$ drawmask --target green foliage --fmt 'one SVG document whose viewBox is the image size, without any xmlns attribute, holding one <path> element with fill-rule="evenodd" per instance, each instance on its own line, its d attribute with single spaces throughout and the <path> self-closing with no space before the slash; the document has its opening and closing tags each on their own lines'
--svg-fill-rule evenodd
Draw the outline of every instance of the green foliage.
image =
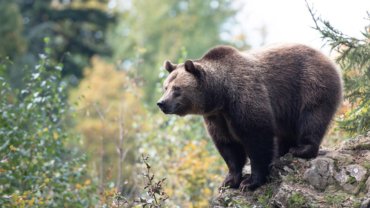
<svg viewBox="0 0 370 208">
<path fill-rule="evenodd" d="M 7 56 L 14 58 L 14 56 L 19 54 L 25 49 L 24 46 L 25 42 L 22 36 L 22 30 L 23 26 L 22 21 L 22 17 L 18 8 L 16 4 L 10 1 L 1 1 L 0 4 L 0 37 L 1 35 L 0 44 L 0 58 L 4 58 Z"/>
<path fill-rule="evenodd" d="M 261 206 L 266 207 L 268 207 L 270 202 L 271 196 L 272 198 L 273 192 L 272 187 L 267 187 L 265 194 L 261 195 L 257 198 L 258 203 L 262 204 L 261 205 Z"/>
<path fill-rule="evenodd" d="M 200 1 L 176 0 L 133 0 L 126 10 L 123 11 L 118 25 L 112 33 L 110 39 L 115 53 L 115 60 L 119 60 L 122 64 L 123 68 L 130 70 L 135 78 L 143 81 L 145 93 L 145 101 L 151 105 L 154 101 L 157 95 L 155 91 L 159 80 L 160 68 L 165 59 L 175 61 L 182 57 L 182 49 L 187 49 L 186 59 L 198 58 L 210 48 L 216 45 L 223 44 L 233 44 L 241 48 L 247 47 L 243 34 L 229 39 L 221 39 L 221 33 L 232 36 L 226 26 L 231 23 L 238 9 L 233 6 L 232 1 L 228 0 L 204 0 Z"/>
<path fill-rule="evenodd" d="M 62 124 L 68 112 L 68 106 L 65 101 L 65 84 L 60 81 L 61 75 L 61 65 L 52 65 L 46 54 L 40 54 L 40 59 L 38 65 L 26 71 L 24 77 L 25 87 L 20 90 L 11 89 L 8 81 L 0 77 L 0 160 L 0 207 L 84 207 L 91 206 L 96 199 L 93 193 L 92 181 L 86 177 L 83 158 L 75 154 L 72 147 L 66 147 L 66 142 L 78 138 L 68 132 Z M 5 70 L 3 65 L 0 71 Z"/>
<path fill-rule="evenodd" d="M 289 197 L 288 202 L 288 207 L 291 208 L 304 207 L 304 204 L 305 206 L 307 202 L 304 196 L 301 194 L 297 192 L 295 192 Z"/>
<path fill-rule="evenodd" d="M 346 199 L 346 195 L 344 194 L 337 194 L 331 195 L 331 194 L 329 195 L 325 195 L 324 200 L 325 198 L 325 201 L 333 206 L 335 206 L 343 203 Z"/>
<path fill-rule="evenodd" d="M 17 70 L 20 66 L 29 65 L 35 65 L 37 60 L 37 54 L 42 53 L 44 48 L 43 37 L 47 36 L 50 37 L 50 43 L 49 60 L 58 63 L 62 63 L 64 66 L 63 75 L 73 75 L 81 79 L 83 68 L 90 63 L 88 62 L 93 55 L 111 55 L 111 50 L 105 38 L 105 35 L 109 25 L 114 22 L 114 18 L 113 14 L 109 14 L 107 8 L 107 1 L 94 1 L 96 6 L 91 8 L 89 3 L 81 4 L 76 6 L 79 1 L 63 1 L 41 0 L 16 0 L 14 4 L 12 1 L 4 1 L 9 3 L 1 3 L 0 8 L 0 23 L 4 23 L 1 27 L 0 33 L 3 37 L 0 41 L 0 55 L 5 55 L 9 56 L 18 52 L 16 59 L 12 59 L 17 63 L 10 69 Z M 19 74 L 11 81 L 17 81 Z"/>
<path fill-rule="evenodd" d="M 353 38 L 346 35 L 336 29 L 327 21 L 323 20 L 315 15 L 312 9 L 309 6 L 309 10 L 315 23 L 315 29 L 321 33 L 323 39 L 331 46 L 332 50 L 336 51 L 338 54 L 336 61 L 340 66 L 343 72 L 343 76 L 345 92 L 345 98 L 352 104 L 351 108 L 344 116 L 340 122 L 340 126 L 345 130 L 353 134 L 356 133 L 363 134 L 370 130 L 370 49 L 370 27 L 367 25 L 362 33 L 363 37 L 362 39 Z M 370 22 L 370 12 L 367 17 Z"/>
</svg>

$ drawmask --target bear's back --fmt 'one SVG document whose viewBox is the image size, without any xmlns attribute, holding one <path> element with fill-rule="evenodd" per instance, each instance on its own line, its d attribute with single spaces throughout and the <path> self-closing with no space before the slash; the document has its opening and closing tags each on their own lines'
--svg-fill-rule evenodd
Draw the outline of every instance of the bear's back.
<svg viewBox="0 0 370 208">
<path fill-rule="evenodd" d="M 324 109 L 336 109 L 341 101 L 342 95 L 342 87 L 340 74 L 331 60 L 320 52 L 314 49 L 304 45 L 294 44 L 289 44 L 276 47 L 268 48 L 257 53 L 259 67 L 261 68 L 260 73 L 264 81 L 265 86 L 267 89 L 277 123 L 284 126 L 289 129 L 295 126 L 303 109 L 313 109 L 320 105 Z"/>
<path fill-rule="evenodd" d="M 310 47 L 299 44 L 291 44 L 270 48 L 268 48 L 257 55 L 261 69 L 261 75 L 265 79 L 265 83 L 268 88 L 276 98 L 284 96 L 284 94 L 289 94 L 293 96 L 299 96 L 299 98 L 302 104 L 309 104 L 314 105 L 328 97 L 335 97 L 334 100 L 338 100 L 341 95 L 341 81 L 340 74 L 333 62 L 322 53 Z"/>
</svg>

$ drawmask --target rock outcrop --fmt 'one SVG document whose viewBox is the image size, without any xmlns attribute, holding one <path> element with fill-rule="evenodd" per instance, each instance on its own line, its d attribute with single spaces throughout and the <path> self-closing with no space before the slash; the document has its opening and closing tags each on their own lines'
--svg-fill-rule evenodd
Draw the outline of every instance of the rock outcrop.
<svg viewBox="0 0 370 208">
<path fill-rule="evenodd" d="M 317 158 L 310 160 L 305 160 L 293 157 L 289 154 L 275 161 L 272 170 L 270 182 L 253 192 L 248 191 L 244 192 L 234 189 L 220 189 L 219 194 L 212 201 L 211 207 L 223 208 L 224 207 L 251 207 L 255 208 L 270 207 L 293 208 L 306 207 L 329 208 L 333 207 L 354 208 L 370 208 L 370 132 L 365 136 L 360 136 L 346 141 L 338 148 L 334 150 L 320 150 L 320 154 Z"/>
</svg>

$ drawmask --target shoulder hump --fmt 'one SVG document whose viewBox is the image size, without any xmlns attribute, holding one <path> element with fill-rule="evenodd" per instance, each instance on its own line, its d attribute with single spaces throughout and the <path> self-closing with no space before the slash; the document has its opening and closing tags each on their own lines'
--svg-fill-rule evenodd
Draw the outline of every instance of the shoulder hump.
<svg viewBox="0 0 370 208">
<path fill-rule="evenodd" d="M 202 59 L 211 60 L 216 60 L 221 59 L 227 56 L 231 55 L 235 53 L 238 53 L 238 50 L 230 46 L 225 46 L 221 45 L 223 46 L 217 46 L 211 49 L 206 53 L 203 55 Z"/>
</svg>

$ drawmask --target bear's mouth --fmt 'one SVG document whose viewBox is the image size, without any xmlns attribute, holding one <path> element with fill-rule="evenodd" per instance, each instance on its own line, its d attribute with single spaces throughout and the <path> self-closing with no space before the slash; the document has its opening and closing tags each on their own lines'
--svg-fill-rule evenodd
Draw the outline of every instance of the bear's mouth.
<svg viewBox="0 0 370 208">
<path fill-rule="evenodd" d="M 163 108 L 162 111 L 166 114 L 177 114 L 177 113 L 181 108 L 182 107 L 178 104 L 176 104 L 172 107 Z"/>
<path fill-rule="evenodd" d="M 182 116 L 186 115 L 186 110 L 185 105 L 181 104 L 182 103 L 177 103 L 174 108 L 172 112 L 172 113 L 177 115 Z"/>
<path fill-rule="evenodd" d="M 172 106 L 164 105 L 159 108 L 161 109 L 163 113 L 168 114 L 178 114 L 179 111 L 181 111 L 181 105 L 179 103 L 175 104 L 172 108 Z"/>
<path fill-rule="evenodd" d="M 188 111 L 186 100 L 182 100 L 182 102 L 177 101 L 177 102 L 170 104 L 172 103 L 165 102 L 159 106 L 162 112 L 166 114 L 173 114 L 177 115 L 182 116 L 186 115 Z"/>
</svg>

